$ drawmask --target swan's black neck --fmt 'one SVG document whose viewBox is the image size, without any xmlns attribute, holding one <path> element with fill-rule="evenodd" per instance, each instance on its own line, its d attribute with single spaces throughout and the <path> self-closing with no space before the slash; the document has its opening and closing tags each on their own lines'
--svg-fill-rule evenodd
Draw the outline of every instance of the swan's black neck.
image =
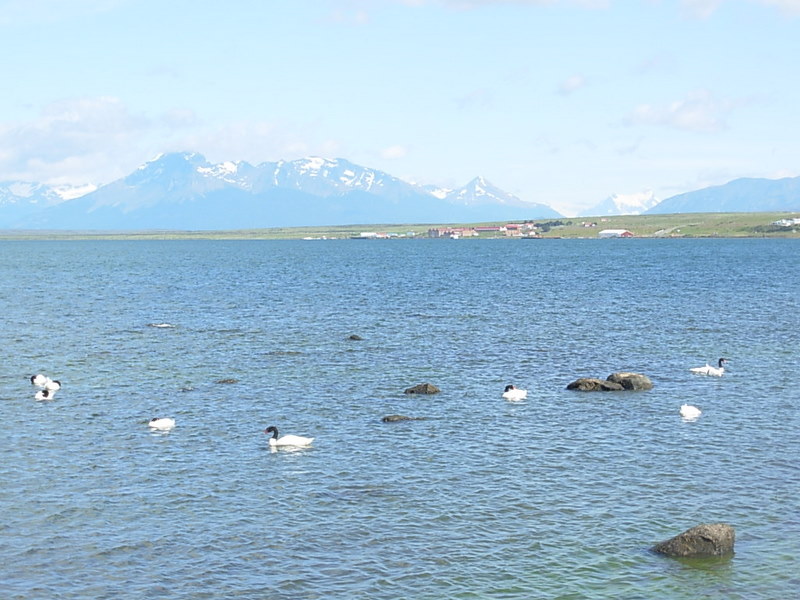
<svg viewBox="0 0 800 600">
<path fill-rule="evenodd" d="M 718 362 L 718 367 L 722 368 L 725 361 L 727 360 L 724 358 L 720 358 Z"/>
<path fill-rule="evenodd" d="M 267 430 L 270 431 L 271 429 L 272 433 L 272 438 L 277 440 L 279 436 L 279 433 L 276 427 L 271 427 Z"/>
</svg>

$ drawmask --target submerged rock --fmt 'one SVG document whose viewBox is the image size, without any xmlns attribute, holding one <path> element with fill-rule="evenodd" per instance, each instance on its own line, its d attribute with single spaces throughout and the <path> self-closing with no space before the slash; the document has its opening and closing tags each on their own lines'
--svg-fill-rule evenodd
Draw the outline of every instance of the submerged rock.
<svg viewBox="0 0 800 600">
<path fill-rule="evenodd" d="M 702 524 L 694 527 L 670 539 L 655 545 L 652 551 L 672 557 L 716 557 L 732 555 L 734 551 L 735 533 L 733 526 L 722 523 Z"/>
<path fill-rule="evenodd" d="M 351 334 L 347 339 L 351 341 L 361 341 L 364 339 L 360 336 L 355 334 Z"/>
<path fill-rule="evenodd" d="M 220 379 L 215 382 L 218 384 L 234 384 L 239 382 L 239 380 L 234 378 L 223 378 L 225 379 Z"/>
<path fill-rule="evenodd" d="M 423 420 L 423 417 L 413 417 L 402 415 L 394 414 L 396 415 L 388 415 L 383 417 L 381 421 L 385 423 L 394 422 L 414 420 Z"/>
<path fill-rule="evenodd" d="M 427 383 L 422 383 L 410 388 L 404 390 L 404 394 L 435 394 L 441 391 L 439 388 L 434 385 Z"/>
</svg>

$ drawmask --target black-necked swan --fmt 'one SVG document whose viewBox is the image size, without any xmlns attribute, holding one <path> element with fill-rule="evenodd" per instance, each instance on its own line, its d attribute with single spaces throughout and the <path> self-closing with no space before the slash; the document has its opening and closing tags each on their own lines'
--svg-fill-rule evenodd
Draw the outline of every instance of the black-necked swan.
<svg viewBox="0 0 800 600">
<path fill-rule="evenodd" d="M 49 379 L 45 375 L 41 374 L 37 374 L 30 377 L 31 384 L 44 389 L 46 383 Z"/>
<path fill-rule="evenodd" d="M 313 442 L 314 438 L 292 435 L 286 435 L 279 437 L 278 429 L 274 426 L 268 426 L 264 432 L 265 434 L 272 433 L 272 435 L 269 439 L 269 445 L 274 447 L 297 446 L 295 447 L 309 446 Z"/>
<path fill-rule="evenodd" d="M 681 417 L 687 420 L 692 420 L 696 419 L 700 416 L 702 411 L 698 408 L 692 405 L 684 404 L 680 406 L 680 413 Z"/>
<path fill-rule="evenodd" d="M 505 387 L 502 397 L 508 400 L 516 401 L 526 399 L 527 395 L 527 390 L 519 389 L 514 386 L 515 385 L 510 384 Z"/>
<path fill-rule="evenodd" d="M 31 384 L 40 388 L 40 391 L 36 393 L 35 398 L 37 400 L 48 400 L 52 399 L 55 392 L 61 389 L 61 383 L 57 380 L 53 380 L 42 374 L 37 374 L 30 377 Z"/>
<path fill-rule="evenodd" d="M 34 399 L 38 401 L 47 400 L 52 400 L 54 396 L 54 392 L 47 389 L 43 389 L 36 392 Z"/>
<path fill-rule="evenodd" d="M 151 428 L 163 431 L 169 430 L 175 427 L 175 419 L 166 417 L 160 418 L 152 418 L 148 424 Z"/>
<path fill-rule="evenodd" d="M 53 392 L 57 391 L 61 389 L 61 381 L 48 379 L 44 386 L 44 389 Z"/>
<path fill-rule="evenodd" d="M 724 364 L 729 360 L 725 358 L 719 358 L 717 367 L 714 367 L 708 364 L 702 367 L 690 368 L 690 371 L 697 374 L 713 376 L 722 376 L 725 371 Z"/>
<path fill-rule="evenodd" d="M 46 389 L 52 391 L 58 391 L 61 387 L 60 381 L 51 379 L 43 374 L 37 374 L 30 377 L 31 384 L 43 389 Z"/>
</svg>

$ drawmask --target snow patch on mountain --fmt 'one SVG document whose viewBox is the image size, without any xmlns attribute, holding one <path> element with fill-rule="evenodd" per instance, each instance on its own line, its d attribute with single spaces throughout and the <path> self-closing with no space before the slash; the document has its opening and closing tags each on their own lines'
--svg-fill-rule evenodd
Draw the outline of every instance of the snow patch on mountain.
<svg viewBox="0 0 800 600">
<path fill-rule="evenodd" d="M 652 190 L 646 190 L 641 192 L 629 194 L 614 194 L 606 199 L 602 202 L 582 212 L 580 216 L 602 216 L 625 215 L 638 215 L 643 213 L 659 203 Z"/>
</svg>

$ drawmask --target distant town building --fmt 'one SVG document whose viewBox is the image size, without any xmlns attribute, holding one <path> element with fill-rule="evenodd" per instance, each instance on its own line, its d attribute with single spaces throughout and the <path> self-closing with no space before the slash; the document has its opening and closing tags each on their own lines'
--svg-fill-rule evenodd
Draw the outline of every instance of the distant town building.
<svg viewBox="0 0 800 600">
<path fill-rule="evenodd" d="M 613 238 L 618 237 L 627 238 L 632 237 L 635 235 L 628 230 L 622 229 L 604 229 L 599 232 L 598 236 L 602 238 Z"/>
<path fill-rule="evenodd" d="M 789 218 L 785 219 L 781 219 L 772 223 L 772 225 L 786 227 L 792 227 L 800 224 L 800 218 Z"/>
<path fill-rule="evenodd" d="M 428 230 L 428 237 L 435 238 L 443 238 L 458 239 L 462 237 L 476 237 L 480 235 L 475 228 L 464 228 L 443 227 L 439 228 L 432 228 Z"/>
</svg>

